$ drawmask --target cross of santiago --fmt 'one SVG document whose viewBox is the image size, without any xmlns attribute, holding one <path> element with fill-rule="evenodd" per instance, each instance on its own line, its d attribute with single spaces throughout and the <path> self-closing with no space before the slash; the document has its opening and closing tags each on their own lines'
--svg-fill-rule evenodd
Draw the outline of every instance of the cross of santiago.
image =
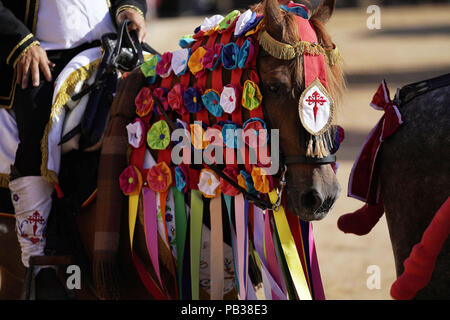
<svg viewBox="0 0 450 320">
<path fill-rule="evenodd" d="M 34 223 L 33 228 L 33 235 L 35 235 L 36 237 L 37 225 L 38 223 L 42 225 L 45 221 L 41 215 L 40 215 L 38 211 L 35 211 L 32 215 L 28 217 L 28 221 L 31 223 Z"/>
<path fill-rule="evenodd" d="M 327 103 L 327 100 L 323 97 L 316 91 L 304 101 L 308 102 L 308 106 L 309 105 L 315 104 L 313 108 L 315 121 L 316 121 L 316 118 L 318 110 L 318 104 L 321 106 L 323 106 L 326 101 Z"/>
</svg>

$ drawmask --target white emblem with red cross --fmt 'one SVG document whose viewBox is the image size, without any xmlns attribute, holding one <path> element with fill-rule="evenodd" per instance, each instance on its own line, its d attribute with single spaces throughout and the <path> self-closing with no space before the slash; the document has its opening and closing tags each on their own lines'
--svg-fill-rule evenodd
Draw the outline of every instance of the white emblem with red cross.
<svg viewBox="0 0 450 320">
<path fill-rule="evenodd" d="M 329 95 L 326 89 L 322 84 L 319 79 L 317 79 L 309 85 L 304 91 L 299 102 L 299 113 L 302 124 L 309 133 L 313 135 L 319 135 L 328 130 L 332 122 L 334 115 L 334 101 Z"/>
</svg>

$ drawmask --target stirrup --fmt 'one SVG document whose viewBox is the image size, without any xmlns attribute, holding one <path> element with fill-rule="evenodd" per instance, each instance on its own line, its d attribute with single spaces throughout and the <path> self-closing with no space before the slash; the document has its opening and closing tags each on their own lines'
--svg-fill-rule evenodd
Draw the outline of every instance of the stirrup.
<svg viewBox="0 0 450 320">
<path fill-rule="evenodd" d="M 36 266 L 54 266 L 71 265 L 72 257 L 68 255 L 61 255 L 59 256 L 55 255 L 50 256 L 31 256 L 29 260 L 29 266 L 27 269 L 26 273 L 24 290 L 22 296 L 22 300 L 36 300 L 35 284 L 34 277 L 35 279 L 34 271 Z M 71 291 L 66 289 L 66 291 L 70 299 L 75 299 L 74 295 Z"/>
</svg>

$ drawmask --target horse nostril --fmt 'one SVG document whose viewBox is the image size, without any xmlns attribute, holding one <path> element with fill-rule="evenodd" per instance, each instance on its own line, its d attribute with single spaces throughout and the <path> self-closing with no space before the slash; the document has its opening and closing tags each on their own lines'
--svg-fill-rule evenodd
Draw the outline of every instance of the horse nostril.
<svg viewBox="0 0 450 320">
<path fill-rule="evenodd" d="M 301 197 L 301 204 L 304 208 L 314 212 L 320 208 L 322 204 L 323 200 L 319 193 L 315 190 L 310 190 L 305 192 L 304 192 Z"/>
</svg>

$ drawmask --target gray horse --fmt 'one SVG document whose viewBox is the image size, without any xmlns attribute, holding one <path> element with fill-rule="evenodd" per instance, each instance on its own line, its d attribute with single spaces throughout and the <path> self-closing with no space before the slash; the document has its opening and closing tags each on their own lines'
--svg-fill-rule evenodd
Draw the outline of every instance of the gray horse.
<svg viewBox="0 0 450 320">
<path fill-rule="evenodd" d="M 397 277 L 404 272 L 404 262 L 410 254 L 413 247 L 420 242 L 423 234 L 441 205 L 446 201 L 450 194 L 450 74 L 444 76 L 406 86 L 399 91 L 396 98 L 403 122 L 394 134 L 384 141 L 377 159 L 376 179 L 378 178 L 382 201 L 379 206 L 365 207 L 352 214 L 341 216 L 338 223 L 339 228 L 345 232 L 361 235 L 368 233 L 382 215 L 384 206 L 395 260 Z M 450 299 L 450 244 L 447 238 L 436 261 L 435 268 L 428 284 L 416 294 L 415 299 Z"/>
</svg>

